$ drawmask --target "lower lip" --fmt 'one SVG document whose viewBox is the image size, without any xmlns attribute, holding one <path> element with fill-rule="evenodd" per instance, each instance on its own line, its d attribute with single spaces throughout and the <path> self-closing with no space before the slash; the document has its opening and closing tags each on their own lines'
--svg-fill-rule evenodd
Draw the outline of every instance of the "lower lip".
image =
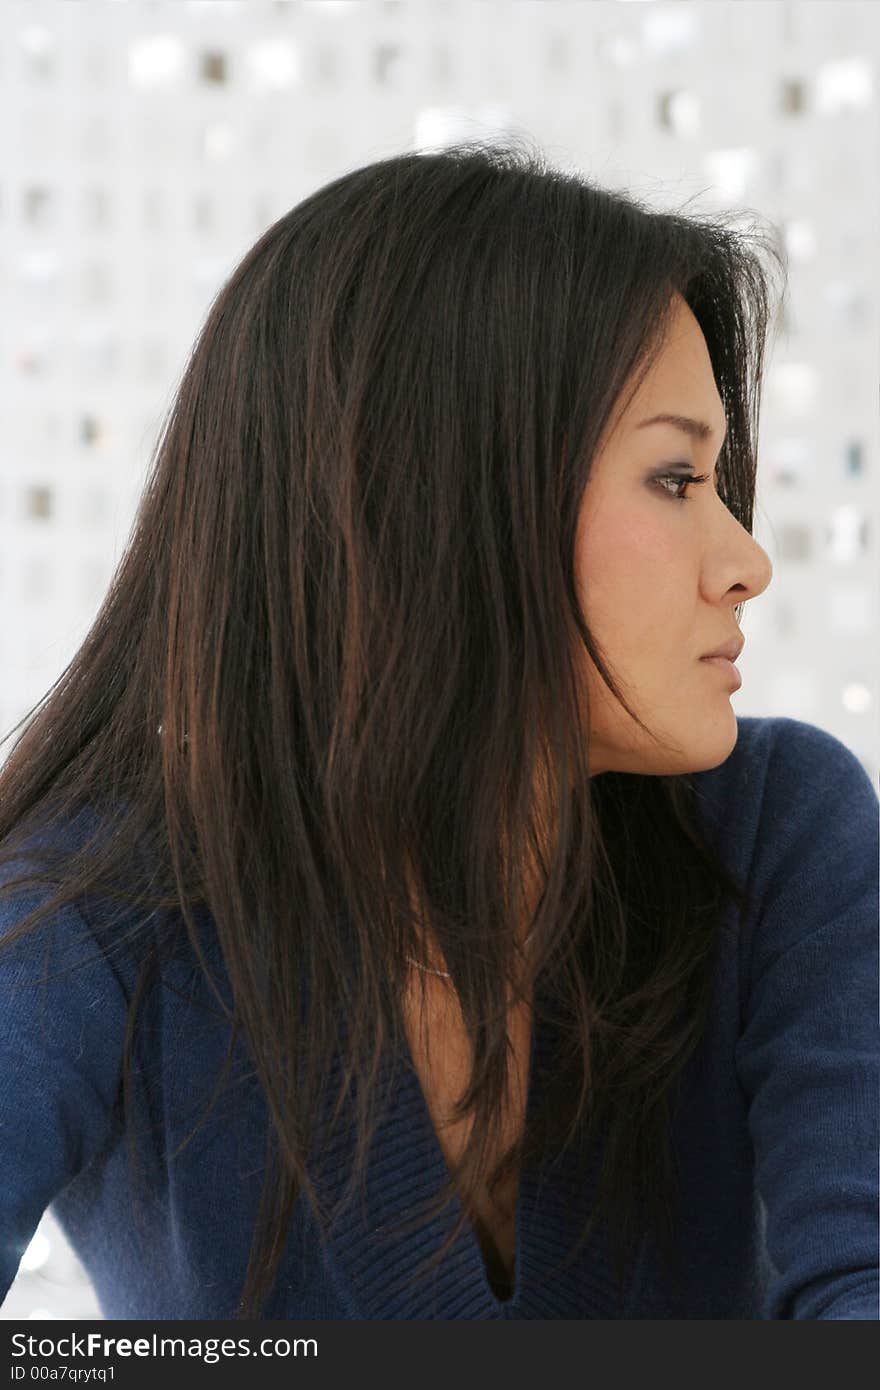
<svg viewBox="0 0 880 1390">
<path fill-rule="evenodd" d="M 714 666 L 725 672 L 730 679 L 734 682 L 734 688 L 737 689 L 741 687 L 742 683 L 742 679 L 739 671 L 735 664 L 727 658 L 716 656 L 704 657 L 700 660 L 709 665 Z"/>
</svg>

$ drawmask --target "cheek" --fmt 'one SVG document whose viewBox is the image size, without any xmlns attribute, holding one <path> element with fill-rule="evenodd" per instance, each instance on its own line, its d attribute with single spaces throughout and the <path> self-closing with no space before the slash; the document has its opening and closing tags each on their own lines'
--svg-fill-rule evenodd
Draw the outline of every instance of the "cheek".
<svg viewBox="0 0 880 1390">
<path fill-rule="evenodd" d="M 631 508 L 616 515 L 611 509 L 595 514 L 579 528 L 576 558 L 576 572 L 580 600 L 588 617 L 592 613 L 597 624 L 607 618 L 617 624 L 644 621 L 649 612 L 653 621 L 657 610 L 681 585 L 687 565 L 681 542 L 674 529 L 652 515 L 639 515 Z"/>
</svg>

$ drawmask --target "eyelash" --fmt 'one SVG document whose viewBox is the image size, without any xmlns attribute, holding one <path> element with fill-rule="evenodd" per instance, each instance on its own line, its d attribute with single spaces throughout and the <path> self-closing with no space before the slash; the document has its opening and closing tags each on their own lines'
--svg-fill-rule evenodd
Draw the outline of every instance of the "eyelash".
<svg viewBox="0 0 880 1390">
<path fill-rule="evenodd" d="M 706 482 L 709 478 L 710 474 L 695 475 L 685 475 L 673 473 L 668 473 L 659 476 L 654 480 L 661 485 L 669 481 L 674 482 L 679 485 L 694 485 Z M 681 502 L 689 500 L 687 495 L 677 496 L 664 487 L 664 491 L 674 500 Z"/>
</svg>

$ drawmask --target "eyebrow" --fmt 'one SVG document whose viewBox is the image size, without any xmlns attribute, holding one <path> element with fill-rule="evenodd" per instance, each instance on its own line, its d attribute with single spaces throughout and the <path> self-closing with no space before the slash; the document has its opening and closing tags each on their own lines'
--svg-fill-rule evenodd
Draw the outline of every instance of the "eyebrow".
<svg viewBox="0 0 880 1390">
<path fill-rule="evenodd" d="M 670 413 L 660 413 L 639 422 L 637 428 L 642 428 L 656 424 L 668 424 L 680 430 L 693 438 L 703 441 L 710 439 L 714 433 L 713 427 L 706 422 L 687 416 Z"/>
</svg>

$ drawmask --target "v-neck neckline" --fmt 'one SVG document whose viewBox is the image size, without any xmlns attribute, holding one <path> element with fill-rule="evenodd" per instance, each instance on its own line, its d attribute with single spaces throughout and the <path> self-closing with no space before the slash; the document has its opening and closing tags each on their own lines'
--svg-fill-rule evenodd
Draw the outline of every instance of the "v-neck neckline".
<svg viewBox="0 0 880 1390">
<path fill-rule="evenodd" d="M 465 1245 L 468 1264 L 478 1266 L 481 1300 L 491 1306 L 490 1317 L 506 1317 L 520 1301 L 523 1276 L 524 1243 L 523 1238 L 524 1218 L 531 1209 L 533 1194 L 530 1182 L 531 1174 L 525 1165 L 519 1165 L 516 1202 L 514 1212 L 514 1251 L 513 1284 L 509 1297 L 500 1298 L 492 1286 L 473 1218 L 468 1215 L 458 1243 Z M 405 1068 L 402 1099 L 407 1114 L 412 1114 L 427 1150 L 428 1168 L 435 1191 L 448 1179 L 449 1169 L 415 1065 L 409 1045 L 404 1041 L 403 1063 Z M 533 1009 L 526 1080 L 526 1103 L 524 1118 L 527 1125 L 534 1111 L 537 1082 L 537 1067 L 546 1046 L 537 1011 Z M 463 1209 L 461 1198 L 456 1194 L 450 1202 L 451 1225 L 459 1219 Z"/>
<path fill-rule="evenodd" d="M 517 1168 L 513 1212 L 513 1258 L 512 1277 L 495 1239 L 491 1225 L 471 1213 L 466 1216 L 463 1229 L 479 1260 L 488 1293 L 496 1302 L 499 1309 L 505 1309 L 516 1300 L 520 1287 L 521 1214 L 524 1168 L 520 1163 Z M 436 1176 L 438 1187 L 449 1179 L 450 1168 L 418 1067 L 412 1041 L 406 1033 L 402 1041 L 401 1058 L 409 1087 L 408 1102 L 417 1113 L 419 1126 L 431 1130 L 434 1140 L 431 1152 L 431 1171 Z M 539 1049 L 538 1027 L 534 1006 L 536 995 L 533 987 L 533 997 L 528 1006 L 529 1026 L 525 1063 L 525 1075 L 521 1082 L 524 1088 L 523 1126 L 527 1125 L 534 1108 L 534 1093 L 536 1089 L 536 1059 Z M 503 1297 L 497 1293 L 490 1272 L 491 1267 L 495 1276 L 495 1282 L 501 1282 L 510 1291 Z M 456 1221 L 461 1216 L 463 1203 L 457 1196 L 452 1208 Z M 450 1015 L 438 1013 L 438 1026 L 442 1032 Z M 481 1232 L 490 1245 L 490 1261 L 484 1253 Z M 460 1026 L 460 1013 L 454 1009 L 456 1029 Z"/>
<path fill-rule="evenodd" d="M 595 1185 L 595 1164 L 587 1180 L 572 1166 L 570 1155 L 543 1165 L 538 1173 L 527 1163 L 521 1164 L 515 1218 L 514 1286 L 510 1298 L 500 1299 L 491 1286 L 477 1237 L 470 1220 L 429 1276 L 423 1270 L 451 1232 L 463 1210 L 460 1197 L 455 1193 L 441 1214 L 402 1234 L 395 1227 L 429 1204 L 448 1177 L 448 1168 L 407 1046 L 403 1052 L 384 1057 L 377 1084 L 383 1098 L 368 1155 L 363 1192 L 343 1207 L 327 1233 L 325 1254 L 334 1284 L 352 1319 L 484 1319 L 620 1317 L 603 1223 L 579 1256 L 564 1268 L 560 1266 L 585 1218 Z M 345 1120 L 321 1151 L 316 1186 L 332 1206 L 339 1200 L 348 1175 L 354 1143 L 355 1097 L 345 1105 Z M 539 1101 L 553 1053 L 554 1034 L 542 1011 L 540 991 L 536 986 L 525 1114 L 531 1118 Z M 342 1063 L 337 1049 L 327 1084 L 327 1113 L 337 1099 Z M 347 1034 L 346 1020 L 340 1020 L 341 1032 Z"/>
<path fill-rule="evenodd" d="M 443 1213 L 414 1231 L 399 1237 L 393 1226 L 435 1196 L 450 1174 L 406 1040 L 401 1052 L 384 1060 L 378 1088 L 393 1097 L 376 1128 L 367 1166 L 365 1208 L 357 1199 L 346 1207 L 331 1230 L 328 1244 L 332 1257 L 345 1267 L 358 1309 L 351 1316 L 409 1318 L 505 1318 L 518 1315 L 524 1277 L 529 1271 L 529 1256 L 524 1234 L 530 1223 L 535 1197 L 535 1178 L 526 1164 L 520 1166 L 515 1214 L 514 1286 L 510 1298 L 500 1299 L 492 1288 L 473 1222 L 469 1218 L 438 1270 L 405 1287 L 448 1236 L 463 1211 L 460 1195 L 454 1194 Z M 329 1191 L 331 1201 L 338 1200 L 349 1165 L 353 1135 L 353 1102 L 346 1107 L 346 1123 L 323 1150 L 321 1188 Z M 526 1094 L 526 1117 L 534 1111 L 540 1064 L 545 1061 L 550 1041 L 535 1010 L 531 1033 Z M 328 1082 L 327 1107 L 337 1095 L 341 1070 L 338 1050 Z M 388 1305 L 408 1311 L 380 1312 Z"/>
</svg>

